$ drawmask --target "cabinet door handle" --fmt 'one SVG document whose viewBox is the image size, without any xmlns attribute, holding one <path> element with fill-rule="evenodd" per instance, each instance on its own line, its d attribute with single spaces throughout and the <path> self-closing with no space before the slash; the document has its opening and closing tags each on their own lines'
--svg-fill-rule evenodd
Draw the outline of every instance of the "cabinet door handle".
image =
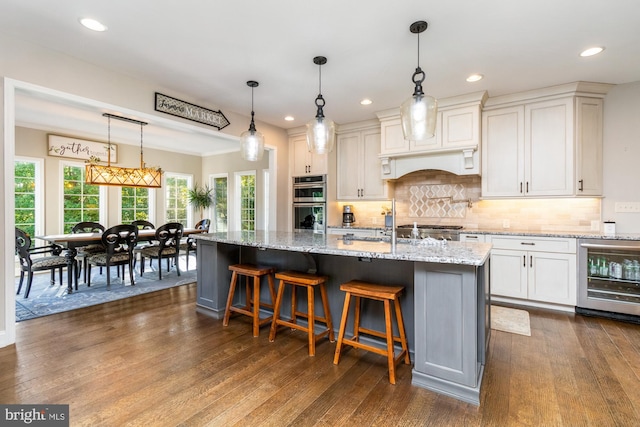
<svg viewBox="0 0 640 427">
<path fill-rule="evenodd" d="M 533 258 L 534 257 L 530 256 L 530 267 L 533 267 Z"/>
<path fill-rule="evenodd" d="M 523 255 L 523 267 L 526 267 L 526 255 Z"/>
<path fill-rule="evenodd" d="M 523 184 L 524 183 L 520 182 L 520 193 L 523 193 Z"/>
<path fill-rule="evenodd" d="M 521 242 L 521 245 L 535 246 L 535 243 L 531 242 Z"/>
<path fill-rule="evenodd" d="M 466 239 L 475 239 L 477 240 L 478 238 L 479 237 L 474 235 L 473 235 L 466 236 Z"/>
<path fill-rule="evenodd" d="M 584 191 L 583 186 L 583 181 L 582 179 L 578 181 L 579 185 L 579 186 L 578 190 L 580 191 Z"/>
<path fill-rule="evenodd" d="M 530 192 L 529 191 L 529 182 L 526 182 L 526 193 Z"/>
</svg>

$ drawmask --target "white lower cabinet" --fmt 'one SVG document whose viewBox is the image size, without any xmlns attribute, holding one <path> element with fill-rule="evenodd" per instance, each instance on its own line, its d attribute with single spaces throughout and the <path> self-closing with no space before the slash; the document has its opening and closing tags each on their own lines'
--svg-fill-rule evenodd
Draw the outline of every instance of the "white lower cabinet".
<svg viewBox="0 0 640 427">
<path fill-rule="evenodd" d="M 525 301 L 547 303 L 568 306 L 576 306 L 577 289 L 576 240 L 571 238 L 545 238 L 541 237 L 529 238 L 525 236 L 487 236 L 489 242 L 493 244 L 490 267 L 491 291 L 491 296 L 513 298 L 525 303 Z"/>
</svg>

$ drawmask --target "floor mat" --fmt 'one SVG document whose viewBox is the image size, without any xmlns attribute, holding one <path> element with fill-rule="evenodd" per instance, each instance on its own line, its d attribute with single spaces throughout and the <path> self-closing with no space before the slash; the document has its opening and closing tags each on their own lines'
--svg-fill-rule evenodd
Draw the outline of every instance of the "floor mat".
<svg viewBox="0 0 640 427">
<path fill-rule="evenodd" d="M 523 310 L 491 305 L 491 328 L 497 330 L 522 335 L 531 336 L 529 313 Z"/>
</svg>

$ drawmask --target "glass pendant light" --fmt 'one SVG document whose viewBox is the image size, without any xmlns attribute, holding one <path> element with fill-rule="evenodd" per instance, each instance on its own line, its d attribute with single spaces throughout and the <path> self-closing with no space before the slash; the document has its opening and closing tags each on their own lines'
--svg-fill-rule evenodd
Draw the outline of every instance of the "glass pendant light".
<svg viewBox="0 0 640 427">
<path fill-rule="evenodd" d="M 259 161 L 262 159 L 264 151 L 264 138 L 262 134 L 256 130 L 254 121 L 253 100 L 253 89 L 260 84 L 256 81 L 247 81 L 247 85 L 252 88 L 252 98 L 251 122 L 248 130 L 241 134 L 240 145 L 241 156 L 244 160 L 253 161 Z"/>
<path fill-rule="evenodd" d="M 425 79 L 425 74 L 420 67 L 419 48 L 419 34 L 425 31 L 428 25 L 426 21 L 418 21 L 411 24 L 410 29 L 411 33 L 418 34 L 418 65 L 412 76 L 412 80 L 415 86 L 413 95 L 402 104 L 400 108 L 401 119 L 404 138 L 408 140 L 419 141 L 425 140 L 434 136 L 435 132 L 437 112 L 437 100 L 431 96 L 425 95 L 422 88 L 422 84 Z"/>
<path fill-rule="evenodd" d="M 333 121 L 324 116 L 323 109 L 325 102 L 321 92 L 321 66 L 327 62 L 327 58 L 322 56 L 318 56 L 313 59 L 314 64 L 319 65 L 319 93 L 315 101 L 317 108 L 317 113 L 314 119 L 307 124 L 307 143 L 309 151 L 319 154 L 325 154 L 332 151 L 335 141 L 335 125 Z"/>
</svg>

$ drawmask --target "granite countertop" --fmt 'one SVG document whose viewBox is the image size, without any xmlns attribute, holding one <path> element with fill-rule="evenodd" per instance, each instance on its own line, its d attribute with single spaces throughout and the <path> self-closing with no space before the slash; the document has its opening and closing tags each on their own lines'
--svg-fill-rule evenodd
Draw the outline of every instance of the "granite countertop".
<svg viewBox="0 0 640 427">
<path fill-rule="evenodd" d="M 538 231 L 511 229 L 464 229 L 459 231 L 464 234 L 474 234 L 514 236 L 545 237 L 556 237 L 563 238 L 617 240 L 640 240 L 640 233 L 622 233 L 614 235 L 606 235 L 601 232 L 595 232 L 563 231 L 559 230 L 555 231 Z"/>
<path fill-rule="evenodd" d="M 344 241 L 340 236 L 307 232 L 266 232 L 262 231 L 248 232 L 241 232 L 206 233 L 192 236 L 197 239 L 222 243 L 263 248 L 322 254 L 395 260 L 426 262 L 480 266 L 484 264 L 490 255 L 491 244 L 481 243 L 474 243 L 448 242 L 444 244 L 440 241 L 436 244 L 429 245 L 427 240 L 423 240 L 417 245 L 411 245 L 409 239 L 398 239 L 395 252 L 391 252 L 391 244 L 389 238 Z"/>
<path fill-rule="evenodd" d="M 621 233 L 614 235 L 605 235 L 604 233 L 595 231 L 583 231 L 545 230 L 507 229 L 500 228 L 496 229 L 482 228 L 464 228 L 458 231 L 462 234 L 501 235 L 508 236 L 548 237 L 567 238 L 599 239 L 608 240 L 635 240 L 640 241 L 640 233 Z M 385 230 L 385 228 L 372 226 L 354 226 L 350 229 L 359 230 Z M 338 226 L 328 226 L 328 228 L 345 228 Z"/>
</svg>

